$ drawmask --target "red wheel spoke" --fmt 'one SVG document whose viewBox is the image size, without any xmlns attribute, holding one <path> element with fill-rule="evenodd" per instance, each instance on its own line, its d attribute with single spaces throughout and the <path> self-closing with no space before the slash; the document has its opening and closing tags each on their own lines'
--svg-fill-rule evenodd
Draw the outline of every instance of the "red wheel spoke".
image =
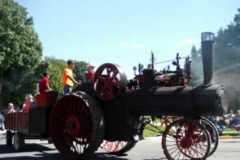
<svg viewBox="0 0 240 160">
<path fill-rule="evenodd" d="M 115 149 L 113 150 L 119 150 L 120 147 L 119 146 L 121 143 L 121 141 L 117 141 L 119 142 L 116 142 Z"/>
<path fill-rule="evenodd" d="M 115 79 L 118 73 L 119 73 L 118 70 L 114 70 L 114 73 L 110 79 L 111 81 Z"/>
<path fill-rule="evenodd" d="M 108 88 L 109 90 L 108 95 L 110 96 L 114 96 L 112 88 Z"/>
<path fill-rule="evenodd" d="M 123 149 L 127 144 L 128 143 L 123 141 L 119 141 L 111 142 L 105 141 L 101 144 L 101 148 L 108 152 L 116 153 Z"/>
<path fill-rule="evenodd" d="M 107 70 L 107 79 L 110 79 L 111 68 L 108 67 Z"/>
<path fill-rule="evenodd" d="M 111 86 L 115 86 L 120 87 L 122 85 L 116 82 L 112 81 L 111 81 Z"/>
<path fill-rule="evenodd" d="M 106 85 L 104 85 L 100 92 L 101 93 L 102 93 L 106 90 L 108 86 Z"/>
<path fill-rule="evenodd" d="M 102 76 L 98 76 L 98 80 L 105 82 L 106 80 L 106 78 Z"/>
<path fill-rule="evenodd" d="M 101 99 L 106 100 L 110 100 L 117 96 L 121 94 L 121 92 L 125 90 L 126 88 L 127 81 L 125 73 L 121 72 L 122 71 L 119 67 L 119 66 L 109 63 L 106 63 L 99 67 L 95 73 L 94 84 L 94 89 L 97 96 Z M 110 89 L 114 87 L 114 91 Z M 119 78 L 118 76 L 119 74 Z"/>
</svg>

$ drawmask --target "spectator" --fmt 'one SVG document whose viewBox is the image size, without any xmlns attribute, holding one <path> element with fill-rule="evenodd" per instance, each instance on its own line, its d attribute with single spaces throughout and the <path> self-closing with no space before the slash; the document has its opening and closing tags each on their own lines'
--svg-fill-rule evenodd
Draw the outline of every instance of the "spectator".
<svg viewBox="0 0 240 160">
<path fill-rule="evenodd" d="M 238 110 L 236 115 L 235 116 L 230 122 L 231 127 L 237 129 L 235 130 L 240 131 L 240 110 Z"/>
<path fill-rule="evenodd" d="M 233 112 L 233 110 L 230 110 L 229 114 L 226 115 L 226 118 L 230 120 L 232 120 L 235 116 Z"/>
<path fill-rule="evenodd" d="M 217 136 L 216 138 L 216 134 L 214 134 L 214 131 L 210 125 L 206 125 L 206 129 L 209 131 L 211 138 L 212 143 L 215 143 Z M 215 116 L 207 116 L 206 118 L 212 122 L 213 124 L 217 126 L 217 121 Z M 221 134 L 222 130 L 219 130 L 221 129 L 217 127 L 218 130 Z"/>
<path fill-rule="evenodd" d="M 25 111 L 29 111 L 31 107 L 32 105 L 33 107 L 34 101 L 33 96 L 31 94 L 27 94 L 25 100 L 25 102 L 24 102 L 22 110 Z"/>
<path fill-rule="evenodd" d="M 9 103 L 7 108 L 4 112 L 4 114 L 12 113 L 15 112 L 14 106 L 13 103 Z"/>
<path fill-rule="evenodd" d="M 225 130 L 227 125 L 226 121 L 226 117 L 221 117 L 223 116 L 219 117 L 219 120 L 215 122 L 217 123 L 215 123 L 218 130 L 221 135 L 224 129 Z"/>
<path fill-rule="evenodd" d="M 88 63 L 87 67 L 87 71 L 85 71 L 83 81 L 83 83 L 93 83 L 94 79 L 94 73 L 95 75 L 94 67 L 96 66 L 94 66 L 89 63 Z"/>
</svg>

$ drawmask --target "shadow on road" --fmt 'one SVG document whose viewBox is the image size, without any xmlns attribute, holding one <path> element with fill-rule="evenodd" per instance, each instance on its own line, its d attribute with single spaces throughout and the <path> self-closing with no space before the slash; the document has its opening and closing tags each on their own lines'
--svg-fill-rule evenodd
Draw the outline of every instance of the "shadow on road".
<svg viewBox="0 0 240 160">
<path fill-rule="evenodd" d="M 21 152 L 16 152 L 13 147 L 14 146 L 7 147 L 9 146 L 3 145 L 1 143 L 0 148 L 0 159 L 4 158 L 4 160 L 46 160 L 66 160 L 61 154 L 57 153 L 47 153 L 47 152 L 51 151 L 55 151 L 57 150 L 48 147 L 42 146 L 38 144 L 26 144 L 24 150 Z M 123 158 L 128 155 L 117 156 L 109 154 L 103 153 L 95 153 L 89 158 L 85 160 L 128 160 L 127 158 Z M 34 154 L 29 152 L 38 152 Z M 7 154 L 12 156 L 7 157 Z M 6 157 L 3 156 L 6 154 Z M 31 155 L 32 156 L 27 156 L 27 155 Z"/>
<path fill-rule="evenodd" d="M 40 144 L 25 144 L 23 151 L 24 152 L 29 152 L 40 151 L 38 152 L 44 151 L 48 151 L 55 150 L 53 149 L 39 145 Z M 7 153 L 16 153 L 16 152 L 13 147 L 13 146 L 0 145 L 0 154 Z"/>
<path fill-rule="evenodd" d="M 45 153 L 43 152 L 41 153 L 33 155 L 36 157 L 26 156 L 22 156 L 8 157 L 4 157 L 4 160 L 37 160 L 35 159 L 40 160 L 67 160 L 63 158 L 65 157 L 63 157 L 58 153 Z M 117 157 L 115 156 L 102 153 L 95 153 L 94 155 L 87 159 L 83 159 L 86 160 L 128 160 L 127 158 Z"/>
</svg>

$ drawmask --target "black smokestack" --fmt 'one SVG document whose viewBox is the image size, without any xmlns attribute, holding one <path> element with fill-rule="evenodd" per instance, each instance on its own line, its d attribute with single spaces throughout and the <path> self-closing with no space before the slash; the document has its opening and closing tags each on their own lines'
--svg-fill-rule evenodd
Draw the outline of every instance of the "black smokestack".
<svg viewBox="0 0 240 160">
<path fill-rule="evenodd" d="M 202 52 L 202 56 L 203 70 L 204 80 L 203 84 L 206 85 L 210 84 L 212 80 L 213 76 L 213 49 L 214 37 L 214 33 L 208 32 L 203 32 L 201 35 Z"/>
</svg>

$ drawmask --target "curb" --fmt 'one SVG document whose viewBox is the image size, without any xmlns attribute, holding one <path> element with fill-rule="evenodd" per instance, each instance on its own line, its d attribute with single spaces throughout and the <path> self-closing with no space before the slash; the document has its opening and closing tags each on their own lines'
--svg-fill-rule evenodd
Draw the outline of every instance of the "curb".
<svg viewBox="0 0 240 160">
<path fill-rule="evenodd" d="M 219 136 L 220 141 L 222 139 L 240 139 L 240 136 Z"/>
</svg>

